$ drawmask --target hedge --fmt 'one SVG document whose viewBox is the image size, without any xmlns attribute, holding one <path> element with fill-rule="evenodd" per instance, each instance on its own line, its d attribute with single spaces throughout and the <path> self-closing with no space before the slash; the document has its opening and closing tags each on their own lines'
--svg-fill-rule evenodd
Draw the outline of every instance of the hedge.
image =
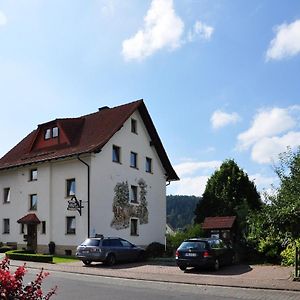
<svg viewBox="0 0 300 300">
<path fill-rule="evenodd" d="M 0 253 L 4 253 L 8 251 L 11 251 L 13 249 L 11 247 L 7 246 L 3 246 L 1 247 L 0 248 Z"/>
<path fill-rule="evenodd" d="M 32 253 L 28 253 L 28 251 L 24 250 L 12 250 L 6 252 L 6 256 L 10 259 L 17 260 L 28 261 L 41 262 L 52 263 L 53 261 L 53 256 L 51 255 L 36 254 Z"/>
</svg>

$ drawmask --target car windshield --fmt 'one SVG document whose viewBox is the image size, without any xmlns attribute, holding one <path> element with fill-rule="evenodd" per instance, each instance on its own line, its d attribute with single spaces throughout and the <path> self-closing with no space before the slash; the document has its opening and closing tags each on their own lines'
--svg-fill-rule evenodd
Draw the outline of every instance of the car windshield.
<svg viewBox="0 0 300 300">
<path fill-rule="evenodd" d="M 206 243 L 202 241 L 185 241 L 187 242 L 183 242 L 180 246 L 179 249 L 182 250 L 189 249 L 204 250 L 206 247 Z"/>
<path fill-rule="evenodd" d="M 87 246 L 99 246 L 100 240 L 91 239 L 87 239 L 80 245 Z"/>
</svg>

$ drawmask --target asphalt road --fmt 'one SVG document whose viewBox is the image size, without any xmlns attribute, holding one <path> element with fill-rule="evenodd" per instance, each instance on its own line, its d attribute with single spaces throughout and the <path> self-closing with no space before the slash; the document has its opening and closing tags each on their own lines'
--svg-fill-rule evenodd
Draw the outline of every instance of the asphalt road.
<svg viewBox="0 0 300 300">
<path fill-rule="evenodd" d="M 292 300 L 300 300 L 300 292 L 277 291 L 269 290 L 237 288 L 222 287 L 204 286 L 184 284 L 164 283 L 137 280 L 133 280 L 114 278 L 110 278 L 98 276 L 75 274 L 60 272 L 53 272 L 44 280 L 43 289 L 45 291 L 56 285 L 58 286 L 57 294 L 50 299 L 57 300 L 63 299 L 66 300 L 115 300 L 123 299 L 138 300 L 151 300 L 155 299 L 164 300 L 170 299 L 175 300 L 189 299 L 206 300 L 218 300 L 253 299 Z M 25 282 L 32 280 L 37 271 L 28 269 L 28 273 L 25 278 Z"/>
</svg>

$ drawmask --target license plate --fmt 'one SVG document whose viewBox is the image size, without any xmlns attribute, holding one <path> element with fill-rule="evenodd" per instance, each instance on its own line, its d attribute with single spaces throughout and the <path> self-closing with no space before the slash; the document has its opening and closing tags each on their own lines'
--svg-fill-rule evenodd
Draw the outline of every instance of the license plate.
<svg viewBox="0 0 300 300">
<path fill-rule="evenodd" d="M 80 252 L 85 253 L 89 253 L 89 250 L 83 250 Z"/>
<path fill-rule="evenodd" d="M 195 253 L 186 253 L 185 256 L 190 257 L 195 257 L 198 255 Z"/>
</svg>

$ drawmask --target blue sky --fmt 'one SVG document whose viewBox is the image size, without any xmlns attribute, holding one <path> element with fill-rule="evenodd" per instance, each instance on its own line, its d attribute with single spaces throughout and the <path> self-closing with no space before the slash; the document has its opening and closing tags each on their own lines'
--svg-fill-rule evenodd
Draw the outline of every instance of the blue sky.
<svg viewBox="0 0 300 300">
<path fill-rule="evenodd" d="M 28 0 L 0 0 L 0 101 L 1 105 L 0 132 L 0 155 L 4 154 L 39 124 L 60 117 L 73 117 L 90 113 L 105 105 L 114 106 L 143 98 L 155 124 L 172 163 L 181 178 L 180 182 L 171 184 L 167 192 L 171 194 L 201 195 L 204 191 L 206 180 L 226 158 L 233 158 L 255 182 L 259 190 L 268 189 L 276 180 L 272 167 L 279 153 L 285 150 L 288 145 L 295 149 L 300 143 L 300 0 L 241 1 L 225 0 L 99 0 L 92 1 Z"/>
</svg>

